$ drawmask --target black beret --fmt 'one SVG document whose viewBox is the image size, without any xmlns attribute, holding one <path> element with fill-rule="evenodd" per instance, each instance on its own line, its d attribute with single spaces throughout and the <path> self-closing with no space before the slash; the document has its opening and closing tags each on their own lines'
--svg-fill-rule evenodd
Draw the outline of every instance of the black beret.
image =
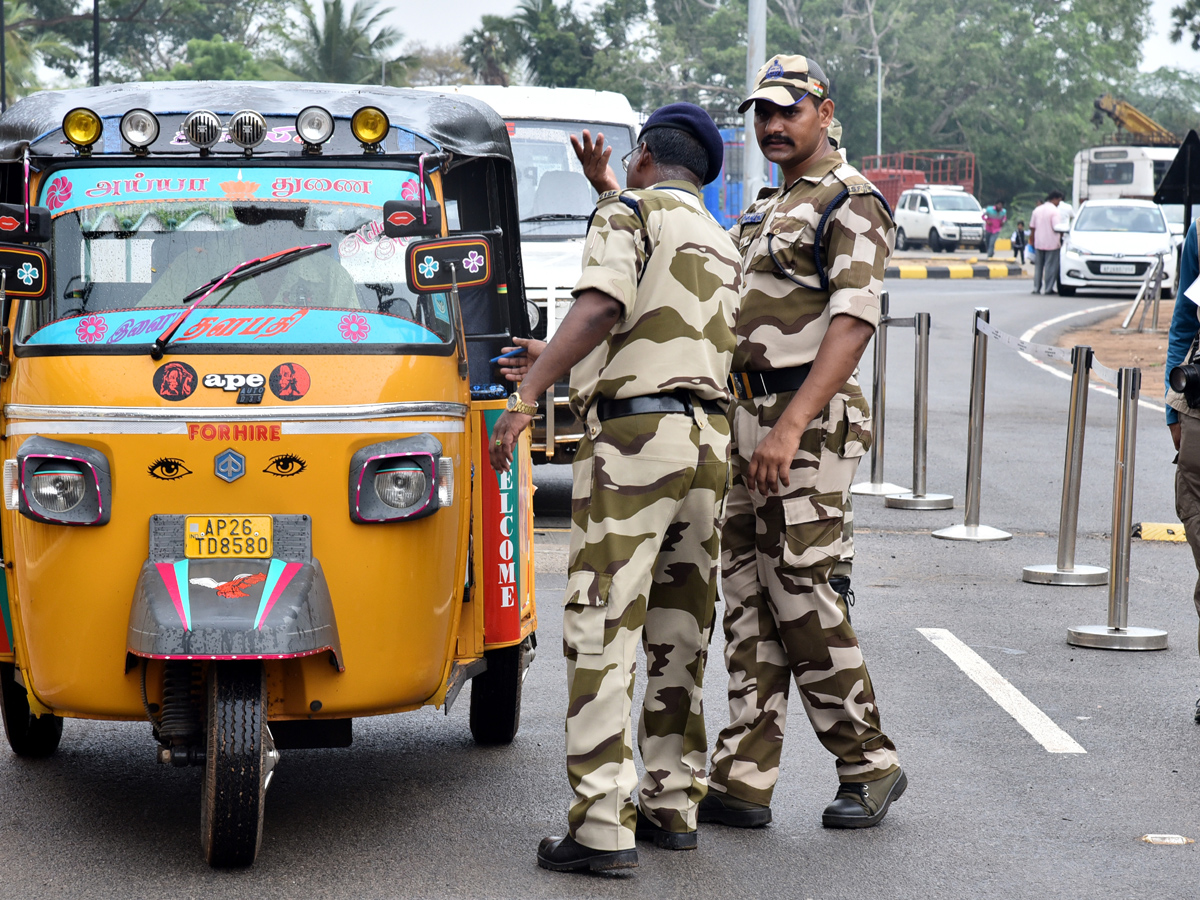
<svg viewBox="0 0 1200 900">
<path fill-rule="evenodd" d="M 677 102 L 660 107 L 651 114 L 642 128 L 641 135 L 654 128 L 673 128 L 687 133 L 696 138 L 705 151 L 708 163 L 707 171 L 702 178 L 702 184 L 708 184 L 720 175 L 723 163 L 724 141 L 716 125 L 709 114 L 699 106 L 685 102 Z"/>
</svg>

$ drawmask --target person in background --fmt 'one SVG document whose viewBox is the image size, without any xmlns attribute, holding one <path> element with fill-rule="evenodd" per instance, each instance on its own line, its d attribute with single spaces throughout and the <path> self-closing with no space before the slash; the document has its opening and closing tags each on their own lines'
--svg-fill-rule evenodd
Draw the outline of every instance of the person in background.
<svg viewBox="0 0 1200 900">
<path fill-rule="evenodd" d="M 1048 294 L 1056 292 L 1062 236 L 1054 227 L 1059 220 L 1059 206 L 1064 196 L 1061 191 L 1055 190 L 1050 193 L 1045 201 L 1032 212 L 1030 223 L 1030 239 L 1035 251 L 1033 294 Z"/>
<path fill-rule="evenodd" d="M 1011 239 L 1012 248 L 1014 255 L 1014 261 L 1022 262 L 1025 254 L 1025 250 L 1028 240 L 1026 226 L 1024 220 L 1018 220 L 1016 228 L 1012 234 Z"/>
<path fill-rule="evenodd" d="M 986 258 L 991 259 L 994 254 L 995 244 L 1000 232 L 1007 220 L 1007 213 L 1002 201 L 998 200 L 993 205 L 986 208 L 983 215 L 985 227 L 986 245 Z"/>
<path fill-rule="evenodd" d="M 1175 482 L 1176 512 L 1184 526 L 1186 539 L 1192 551 L 1196 568 L 1200 574 L 1200 408 L 1191 408 L 1183 394 L 1172 392 L 1168 378 L 1166 419 L 1177 454 L 1175 461 L 1177 466 Z M 1200 307 L 1184 293 L 1196 281 L 1200 267 L 1198 256 L 1197 227 L 1193 221 L 1187 233 L 1180 260 L 1178 290 L 1169 331 L 1166 371 L 1169 375 L 1172 369 L 1187 362 L 1195 362 L 1197 337 L 1200 332 Z M 1200 578 L 1193 591 L 1193 599 L 1200 615 Z M 1200 725 L 1200 699 L 1193 710 L 1194 721 Z"/>
</svg>

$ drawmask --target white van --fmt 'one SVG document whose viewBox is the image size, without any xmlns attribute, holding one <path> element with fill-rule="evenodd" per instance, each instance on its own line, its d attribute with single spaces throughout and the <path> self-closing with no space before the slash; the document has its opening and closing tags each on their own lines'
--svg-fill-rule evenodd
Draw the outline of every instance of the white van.
<svg viewBox="0 0 1200 900">
<path fill-rule="evenodd" d="M 549 337 L 570 306 L 572 289 L 580 275 L 586 225 L 597 200 L 568 139 L 587 129 L 594 138 L 600 132 L 613 149 L 610 164 L 623 187 L 625 174 L 618 160 L 634 147 L 640 120 L 625 96 L 619 93 L 584 89 L 517 86 L 464 85 L 424 88 L 433 91 L 464 94 L 489 104 L 506 121 L 517 171 L 522 257 L 527 298 L 531 301 L 530 320 L 535 337 Z M 583 428 L 567 409 L 566 384 L 557 387 L 554 406 L 546 412 L 544 437 L 541 428 L 534 432 L 535 461 L 568 462 Z"/>
</svg>

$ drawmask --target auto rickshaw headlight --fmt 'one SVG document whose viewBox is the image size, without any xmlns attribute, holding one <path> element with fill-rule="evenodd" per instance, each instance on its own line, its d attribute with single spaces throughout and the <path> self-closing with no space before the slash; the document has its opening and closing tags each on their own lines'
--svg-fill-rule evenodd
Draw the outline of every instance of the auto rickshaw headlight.
<svg viewBox="0 0 1200 900">
<path fill-rule="evenodd" d="M 390 123 L 387 115 L 380 108 L 367 106 L 361 108 L 354 113 L 351 119 L 351 130 L 355 137 L 365 148 L 377 151 L 379 145 L 386 137 L 390 129 Z"/>
<path fill-rule="evenodd" d="M 160 129 L 157 117 L 151 112 L 145 109 L 138 108 L 128 111 L 122 118 L 120 122 L 120 131 L 123 139 L 128 143 L 135 154 L 140 155 L 145 155 L 149 146 L 157 139 Z"/>
<path fill-rule="evenodd" d="M 334 119 L 328 111 L 318 106 L 311 106 L 304 109 L 297 115 L 295 126 L 297 134 L 304 144 L 305 151 L 311 153 L 319 153 L 321 146 L 332 137 L 335 127 Z"/>
<path fill-rule="evenodd" d="M 52 512 L 63 513 L 71 510 L 78 506 L 84 496 L 86 483 L 84 473 L 70 463 L 56 463 L 42 465 L 32 476 L 32 490 L 34 498 L 39 505 Z"/>
<path fill-rule="evenodd" d="M 65 137 L 83 155 L 90 155 L 92 146 L 102 136 L 103 128 L 100 117 L 91 109 L 80 107 L 68 111 L 63 118 L 62 129 Z"/>
<path fill-rule="evenodd" d="M 375 491 L 382 502 L 393 509 L 404 509 L 416 506 L 429 494 L 429 485 L 425 473 L 416 462 L 399 461 L 377 470 L 374 481 Z"/>
</svg>

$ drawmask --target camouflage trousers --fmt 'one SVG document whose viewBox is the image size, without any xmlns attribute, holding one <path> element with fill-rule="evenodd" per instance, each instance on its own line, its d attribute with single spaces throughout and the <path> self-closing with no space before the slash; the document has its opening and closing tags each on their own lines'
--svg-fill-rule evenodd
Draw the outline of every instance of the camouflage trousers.
<svg viewBox="0 0 1200 900">
<path fill-rule="evenodd" d="M 563 626 L 569 701 L 565 728 L 568 778 L 575 796 L 569 812 L 569 834 L 584 846 L 605 851 L 633 848 L 636 808 L 630 798 L 636 787 L 642 810 L 660 826 L 674 833 L 696 829 L 697 805 L 707 792 L 705 767 L 707 746 L 702 697 L 703 672 L 715 611 L 719 516 L 728 481 L 728 424 L 723 416 L 709 417 L 697 409 L 696 420 L 681 414 L 647 414 L 593 422 L 574 460 L 570 557 Z M 637 735 L 646 773 L 639 786 L 631 747 L 631 718 L 637 643 L 641 639 L 647 660 L 647 686 Z"/>
<path fill-rule="evenodd" d="M 882 731 L 873 689 L 843 598 L 828 585 L 834 565 L 850 551 L 844 545 L 848 535 L 849 488 L 861 456 L 870 443 L 865 404 L 860 395 L 837 394 L 823 414 L 807 427 L 789 471 L 791 486 L 764 498 L 747 480 L 750 458 L 794 394 L 789 393 L 736 403 L 732 409 L 733 477 L 722 532 L 722 568 L 730 724 L 720 733 L 713 752 L 710 779 L 711 788 L 751 802 L 769 805 L 779 770 L 790 682 L 794 678 L 810 721 L 821 743 L 836 757 L 839 781 L 873 781 L 888 775 L 898 763 L 894 745 Z"/>
</svg>

